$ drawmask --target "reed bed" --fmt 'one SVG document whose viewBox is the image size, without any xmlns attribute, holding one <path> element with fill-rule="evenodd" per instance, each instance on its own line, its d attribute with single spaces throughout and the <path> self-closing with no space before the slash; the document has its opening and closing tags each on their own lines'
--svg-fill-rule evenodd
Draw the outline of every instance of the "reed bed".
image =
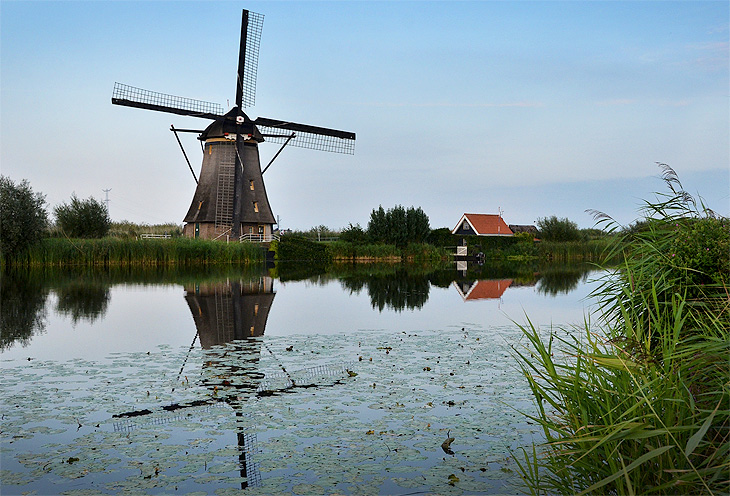
<svg viewBox="0 0 730 496">
<path fill-rule="evenodd" d="M 226 243 L 214 241 L 183 238 L 165 239 L 120 239 L 108 237 L 100 239 L 84 239 L 48 238 L 31 248 L 22 256 L 11 261 L 11 265 L 24 266 L 74 266 L 78 265 L 97 266 L 133 265 L 138 266 L 233 264 L 244 264 L 264 261 L 263 248 L 258 245 L 247 243 Z"/>
<path fill-rule="evenodd" d="M 587 321 L 577 329 L 558 329 L 545 333 L 528 323 L 522 327 L 527 345 L 513 350 L 533 393 L 536 413 L 527 416 L 542 427 L 546 443 L 514 453 L 530 494 L 728 494 L 730 477 L 730 320 L 727 279 L 730 267 L 730 226 L 727 219 L 719 218 L 683 191 L 674 171 L 662 165 L 670 193 L 645 204 L 646 228 L 641 232 L 618 237 L 612 250 L 624 256 L 624 264 L 607 277 L 594 295 L 602 310 L 597 323 Z M 617 228 L 610 217 L 599 215 L 599 220 Z"/>
<path fill-rule="evenodd" d="M 604 263 L 614 240 L 609 238 L 595 240 L 568 242 L 549 242 L 543 241 L 534 245 L 534 254 L 540 259 L 563 262 L 586 261 Z"/>
</svg>

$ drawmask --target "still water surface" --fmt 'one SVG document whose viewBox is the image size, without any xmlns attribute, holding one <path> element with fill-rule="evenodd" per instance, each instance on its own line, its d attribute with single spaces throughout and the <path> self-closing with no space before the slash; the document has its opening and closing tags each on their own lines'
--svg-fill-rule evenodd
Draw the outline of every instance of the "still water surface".
<svg viewBox="0 0 730 496">
<path fill-rule="evenodd" d="M 520 346 L 520 331 L 514 323 L 529 320 L 543 328 L 582 322 L 590 307 L 586 299 L 600 274 L 585 267 L 510 268 L 506 267 L 470 267 L 467 271 L 368 266 L 327 272 L 314 268 L 239 269 L 214 272 L 61 272 L 5 277 L 2 286 L 2 336 L 0 392 L 2 396 L 1 494 L 189 494 L 229 494 L 243 490 L 255 494 L 519 494 L 519 479 L 509 452 L 539 439 L 539 432 L 514 410 L 531 411 L 529 392 L 510 353 L 510 346 Z"/>
</svg>

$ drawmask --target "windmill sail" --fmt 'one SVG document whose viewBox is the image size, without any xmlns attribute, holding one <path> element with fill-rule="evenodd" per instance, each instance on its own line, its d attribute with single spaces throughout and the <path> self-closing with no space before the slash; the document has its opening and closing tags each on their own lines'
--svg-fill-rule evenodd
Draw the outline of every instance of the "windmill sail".
<svg viewBox="0 0 730 496">
<path fill-rule="evenodd" d="M 308 125 L 289 122 L 261 117 L 258 117 L 254 122 L 268 141 L 283 143 L 292 135 L 285 131 L 293 131 L 296 137 L 288 144 L 304 148 L 346 154 L 354 154 L 355 133 Z"/>
<path fill-rule="evenodd" d="M 220 104 L 155 92 L 115 82 L 112 98 L 113 104 L 171 113 L 179 115 L 199 117 L 209 119 L 218 119 L 225 111 Z"/>
<path fill-rule="evenodd" d="M 252 106 L 255 104 L 255 95 L 257 75 L 258 57 L 264 15 L 260 14 L 243 9 L 242 18 L 239 57 L 237 76 L 236 105 L 240 108 Z"/>
</svg>

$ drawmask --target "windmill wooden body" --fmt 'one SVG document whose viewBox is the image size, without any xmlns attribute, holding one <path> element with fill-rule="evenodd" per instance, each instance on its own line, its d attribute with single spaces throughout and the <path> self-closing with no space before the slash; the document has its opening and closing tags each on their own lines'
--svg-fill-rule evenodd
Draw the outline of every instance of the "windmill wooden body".
<svg viewBox="0 0 730 496">
<path fill-rule="evenodd" d="M 112 104 L 127 106 L 213 120 L 204 130 L 170 128 L 175 132 L 195 132 L 203 143 L 203 159 L 197 187 L 185 218 L 184 232 L 186 236 L 213 239 L 243 239 L 255 241 L 271 241 L 276 220 L 269 203 L 263 179 L 258 145 L 266 141 L 318 150 L 352 154 L 354 150 L 355 133 L 261 117 L 252 120 L 242 109 L 254 104 L 259 43 L 263 21 L 263 15 L 243 10 L 236 90 L 236 106 L 224 114 L 221 105 L 141 89 L 115 82 Z"/>
</svg>

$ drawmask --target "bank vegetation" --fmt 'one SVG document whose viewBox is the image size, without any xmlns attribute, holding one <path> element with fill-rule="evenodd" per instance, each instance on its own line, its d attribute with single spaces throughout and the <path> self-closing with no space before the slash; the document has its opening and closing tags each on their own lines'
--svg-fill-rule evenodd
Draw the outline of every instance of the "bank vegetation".
<svg viewBox="0 0 730 496">
<path fill-rule="evenodd" d="M 602 309 L 598 320 L 572 329 L 541 330 L 527 323 L 523 328 L 526 344 L 513 349 L 534 395 L 535 413 L 527 416 L 542 427 L 546 442 L 514 454 L 530 494 L 728 494 L 730 487 L 730 306 L 727 277 L 730 272 L 730 221 L 717 215 L 683 191 L 674 171 L 663 165 L 668 192 L 645 204 L 643 220 L 633 229 L 621 229 L 608 216 L 597 214 L 599 221 L 620 234 L 614 238 L 610 248 L 624 262 L 607 276 L 594 295 Z"/>
</svg>

